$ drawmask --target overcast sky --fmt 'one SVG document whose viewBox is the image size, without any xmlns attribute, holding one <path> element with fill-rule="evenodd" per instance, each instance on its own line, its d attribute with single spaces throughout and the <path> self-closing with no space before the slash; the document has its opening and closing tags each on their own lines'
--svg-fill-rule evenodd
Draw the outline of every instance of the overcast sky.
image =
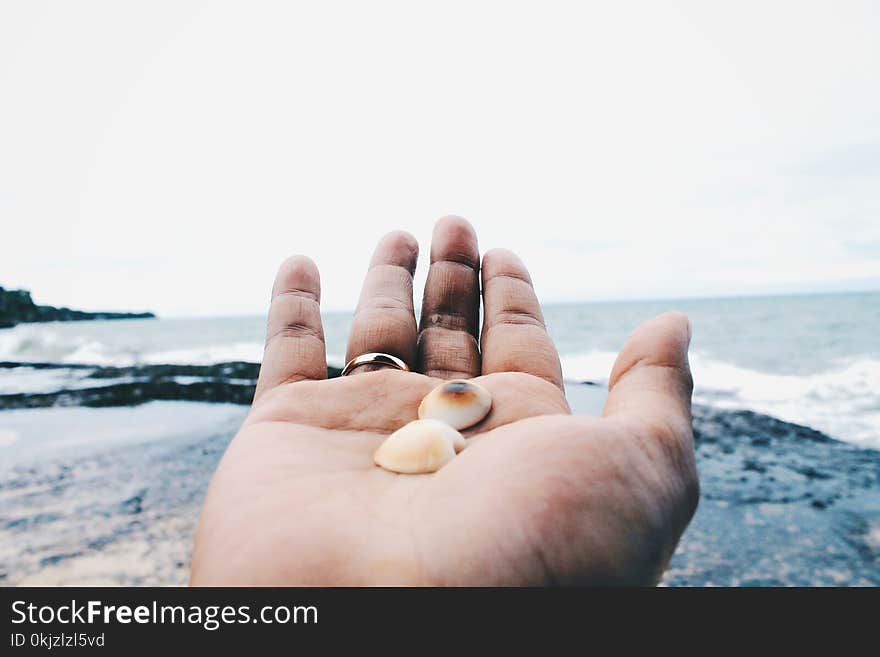
<svg viewBox="0 0 880 657">
<path fill-rule="evenodd" d="M 880 2 L 474 2 L 141 2 L 51 2 L 3 0 L 0 4 L 0 286 L 30 288 L 38 302 L 94 309 L 152 309 L 167 316 L 263 313 L 276 266 L 288 253 L 307 253 L 320 265 L 326 308 L 352 308 L 374 241 L 390 228 L 407 228 L 419 238 L 426 256 L 432 221 L 446 213 L 464 214 L 476 225 L 483 250 L 501 245 L 518 251 L 530 266 L 540 296 L 549 301 L 880 288 Z"/>
</svg>

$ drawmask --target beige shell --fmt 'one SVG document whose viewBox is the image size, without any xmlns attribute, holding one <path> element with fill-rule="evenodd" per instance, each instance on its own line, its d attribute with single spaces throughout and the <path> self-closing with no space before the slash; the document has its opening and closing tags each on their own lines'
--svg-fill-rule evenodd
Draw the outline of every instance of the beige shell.
<svg viewBox="0 0 880 657">
<path fill-rule="evenodd" d="M 489 413 L 492 403 L 491 394 L 483 387 L 471 381 L 463 380 L 451 380 L 441 384 L 424 397 L 418 409 L 418 415 L 420 419 L 434 419 L 442 421 L 454 428 L 460 430 L 467 428 L 481 421 Z"/>
<path fill-rule="evenodd" d="M 374 454 L 374 462 L 383 468 L 396 473 L 411 474 L 434 472 L 450 461 L 465 445 L 465 439 L 459 432 L 441 421 L 428 419 L 412 421 L 391 434 L 380 446 Z"/>
</svg>

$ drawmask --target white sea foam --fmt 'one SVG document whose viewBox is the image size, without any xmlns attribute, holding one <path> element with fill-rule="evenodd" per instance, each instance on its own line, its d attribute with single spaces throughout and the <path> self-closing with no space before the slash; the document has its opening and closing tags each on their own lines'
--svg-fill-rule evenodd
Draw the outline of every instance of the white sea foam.
<svg viewBox="0 0 880 657">
<path fill-rule="evenodd" d="M 85 335 L 59 331 L 50 324 L 42 325 L 20 325 L 12 329 L 0 331 L 0 361 L 29 362 L 46 362 L 124 367 L 139 364 L 189 364 L 206 365 L 225 362 L 239 361 L 259 363 L 262 359 L 264 343 L 256 341 L 237 341 L 225 343 L 199 345 L 187 348 L 165 349 L 149 344 L 139 345 L 134 342 L 116 340 L 114 345 Z M 330 365 L 341 366 L 344 362 L 344 354 L 330 351 L 326 356 Z"/>
<path fill-rule="evenodd" d="M 106 345 L 85 335 L 65 333 L 55 330 L 49 325 L 20 325 L 12 329 L 0 331 L 0 360 L 24 362 L 53 362 L 82 363 L 104 365 L 126 365 L 133 363 L 133 356 L 128 353 L 111 353 L 116 350 L 108 350 Z"/>
<path fill-rule="evenodd" d="M 694 398 L 696 402 L 731 409 L 747 409 L 775 416 L 784 420 L 813 427 L 839 439 L 880 450 L 880 360 L 865 357 L 819 373 L 804 375 L 793 375 L 762 372 L 696 354 L 691 354 L 690 361 L 695 383 Z M 616 356 L 613 352 L 590 352 L 562 357 L 564 375 L 570 380 L 587 380 L 606 383 Z"/>
<path fill-rule="evenodd" d="M 264 344 L 256 341 L 240 341 L 227 344 L 206 344 L 180 349 L 161 349 L 147 342 L 143 344 L 119 340 L 109 343 L 88 335 L 54 329 L 52 324 L 42 325 L 20 325 L 12 329 L 0 332 L 0 361 L 31 362 L 47 362 L 109 366 L 128 366 L 138 364 L 210 364 L 234 361 L 261 362 Z"/>
<path fill-rule="evenodd" d="M 58 339 L 49 331 L 34 332 L 22 330 L 21 326 L 0 331 L 0 360 L 19 361 L 25 360 L 34 361 L 38 360 L 41 355 L 46 354 L 52 351 L 53 343 Z"/>
<path fill-rule="evenodd" d="M 61 356 L 58 362 L 80 364 L 78 363 L 110 366 L 125 366 L 135 364 L 137 356 L 131 353 L 119 352 L 96 340 L 91 340 L 72 344 L 73 349 Z"/>
<path fill-rule="evenodd" d="M 195 364 L 204 365 L 225 362 L 239 361 L 260 363 L 262 359 L 264 344 L 255 342 L 239 342 L 223 345 L 212 345 L 195 348 L 150 352 L 144 354 L 141 358 L 141 362 L 151 364 Z"/>
</svg>

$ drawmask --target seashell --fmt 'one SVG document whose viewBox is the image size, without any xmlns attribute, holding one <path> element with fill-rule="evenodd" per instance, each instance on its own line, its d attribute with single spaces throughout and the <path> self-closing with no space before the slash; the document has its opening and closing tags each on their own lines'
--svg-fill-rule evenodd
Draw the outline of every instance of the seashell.
<svg viewBox="0 0 880 657">
<path fill-rule="evenodd" d="M 465 439 L 459 432 L 441 421 L 428 419 L 411 421 L 390 435 L 380 446 L 374 454 L 374 462 L 386 470 L 399 473 L 410 474 L 434 472 L 450 461 L 465 445 Z"/>
<path fill-rule="evenodd" d="M 418 409 L 418 415 L 420 419 L 434 419 L 441 420 L 457 430 L 465 429 L 479 422 L 489 413 L 492 403 L 491 394 L 483 387 L 468 380 L 451 380 L 441 384 L 424 397 Z"/>
</svg>

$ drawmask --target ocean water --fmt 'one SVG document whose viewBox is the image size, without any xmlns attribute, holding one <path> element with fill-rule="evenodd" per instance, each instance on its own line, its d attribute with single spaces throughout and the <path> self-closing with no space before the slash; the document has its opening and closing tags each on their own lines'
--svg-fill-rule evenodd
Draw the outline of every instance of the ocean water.
<svg viewBox="0 0 880 657">
<path fill-rule="evenodd" d="M 587 380 L 606 383 L 616 354 L 629 332 L 641 321 L 668 309 L 682 310 L 690 316 L 694 332 L 690 358 L 695 381 L 695 401 L 730 409 L 749 409 L 819 429 L 840 440 L 880 449 L 880 293 L 846 294 L 573 304 L 545 306 L 545 320 L 560 352 L 565 377 L 570 381 Z M 260 362 L 265 328 L 264 317 L 236 317 L 26 324 L 0 331 L 0 360 L 124 365 L 138 363 L 208 363 L 238 360 Z M 351 313 L 327 313 L 324 318 L 329 363 L 342 365 Z"/>
</svg>

